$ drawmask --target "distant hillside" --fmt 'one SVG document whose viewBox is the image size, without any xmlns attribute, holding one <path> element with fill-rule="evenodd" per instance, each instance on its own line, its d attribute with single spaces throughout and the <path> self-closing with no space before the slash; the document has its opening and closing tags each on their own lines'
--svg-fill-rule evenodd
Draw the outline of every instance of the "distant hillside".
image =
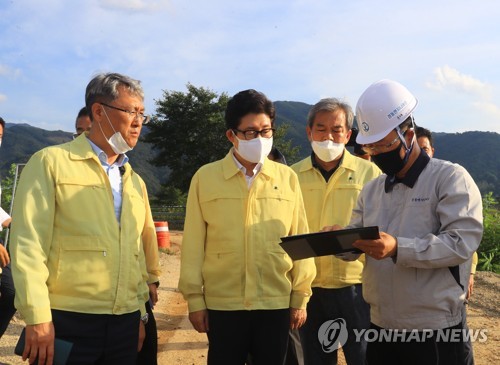
<svg viewBox="0 0 500 365">
<path fill-rule="evenodd" d="M 435 133 L 434 137 L 436 152 L 435 157 L 458 163 L 467 169 L 478 185 L 482 193 L 493 191 L 496 196 L 500 196 L 500 158 L 500 134 L 492 132 L 466 132 L 464 133 Z M 25 163 L 33 153 L 47 146 L 70 141 L 72 137 L 71 133 L 60 131 L 48 131 L 25 124 L 8 124 L 0 151 L 1 156 L 0 173 L 2 177 L 6 176 L 11 163 Z M 303 158 L 310 154 L 311 149 L 305 133 L 307 114 L 312 105 L 299 102 L 281 101 L 275 102 L 277 113 L 276 123 L 279 125 L 286 122 L 290 125 L 287 137 L 291 139 L 294 145 L 300 146 L 300 157 Z M 136 148 L 127 154 L 133 167 L 145 179 L 150 195 L 156 195 L 160 192 L 161 184 L 165 182 L 170 171 L 166 167 L 159 168 L 152 166 L 148 161 L 152 159 L 156 152 L 152 148 L 150 144 L 140 142 Z M 145 127 L 142 134 L 149 133 Z"/>
<path fill-rule="evenodd" d="M 6 176 L 12 163 L 26 163 L 32 154 L 47 146 L 64 143 L 72 140 L 72 133 L 61 131 L 48 131 L 25 124 L 13 124 L 7 123 L 0 151 L 1 160 L 0 163 L 0 175 L 2 178 Z M 168 175 L 168 169 L 164 167 L 158 168 L 151 165 L 148 161 L 153 158 L 154 152 L 149 144 L 139 142 L 134 150 L 127 153 L 130 159 L 130 162 L 134 169 L 146 181 L 149 193 L 155 195 L 159 193 L 161 187 L 160 183 L 165 182 Z M 147 133 L 146 128 L 142 132 Z"/>
<path fill-rule="evenodd" d="M 284 101 L 275 101 L 276 115 L 276 124 L 280 125 L 284 123 L 289 123 L 289 128 L 287 133 L 287 137 L 292 140 L 292 144 L 296 146 L 300 146 L 300 150 L 299 154 L 301 159 L 310 154 L 310 144 L 307 139 L 306 134 L 306 130 L 307 116 L 309 111 L 312 106 L 308 104 L 300 102 Z"/>
<path fill-rule="evenodd" d="M 500 158 L 500 134 L 492 132 L 484 132 L 472 131 L 468 132 L 451 134 L 447 133 L 437 133 L 433 134 L 434 140 L 435 153 L 434 157 L 455 162 L 465 167 L 472 176 L 482 193 L 493 191 L 496 196 L 500 196 Z"/>
</svg>

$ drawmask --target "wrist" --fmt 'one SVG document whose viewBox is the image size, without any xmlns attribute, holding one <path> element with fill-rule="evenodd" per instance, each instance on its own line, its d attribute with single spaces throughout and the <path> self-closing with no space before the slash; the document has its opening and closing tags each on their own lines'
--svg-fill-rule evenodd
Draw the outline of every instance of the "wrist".
<svg viewBox="0 0 500 365">
<path fill-rule="evenodd" d="M 140 317 L 140 319 L 145 326 L 148 322 L 149 318 L 149 314 L 147 313 L 146 313 Z"/>
</svg>

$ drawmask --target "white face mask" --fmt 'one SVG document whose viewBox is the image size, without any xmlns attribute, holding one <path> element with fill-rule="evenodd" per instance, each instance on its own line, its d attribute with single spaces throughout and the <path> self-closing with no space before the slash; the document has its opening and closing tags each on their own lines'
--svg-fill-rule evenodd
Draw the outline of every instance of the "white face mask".
<svg viewBox="0 0 500 365">
<path fill-rule="evenodd" d="M 336 143 L 331 140 L 320 141 L 322 142 L 312 140 L 311 143 L 312 148 L 317 157 L 321 160 L 325 162 L 330 162 L 334 160 L 341 155 L 345 147 L 345 143 Z M 311 138 L 312 139 L 312 135 Z"/>
<path fill-rule="evenodd" d="M 242 140 L 235 136 L 238 141 L 238 148 L 235 148 L 239 155 L 248 162 L 255 163 L 263 162 L 270 152 L 272 148 L 273 142 L 273 137 L 269 138 L 263 138 L 259 137 L 251 140 Z"/>
<path fill-rule="evenodd" d="M 107 140 L 108 143 L 112 149 L 116 154 L 123 154 L 127 152 L 132 150 L 133 148 L 129 146 L 123 137 L 120 132 L 116 132 L 108 117 L 106 112 L 104 108 L 103 109 L 104 113 L 108 122 L 115 133 L 108 139 L 106 137 L 104 133 L 100 124 L 99 122 L 98 124 L 99 126 L 103 135 Z"/>
<path fill-rule="evenodd" d="M 2 143 L 2 138 L 0 138 L 0 147 Z"/>
</svg>

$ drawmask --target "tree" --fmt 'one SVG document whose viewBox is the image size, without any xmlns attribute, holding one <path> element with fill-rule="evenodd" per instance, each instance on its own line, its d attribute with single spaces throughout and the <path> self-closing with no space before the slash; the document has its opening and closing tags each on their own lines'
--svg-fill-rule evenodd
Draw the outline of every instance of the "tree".
<svg viewBox="0 0 500 365">
<path fill-rule="evenodd" d="M 225 135 L 226 129 L 224 113 L 230 97 L 225 93 L 218 94 L 208 89 L 201 87 L 197 88 L 188 82 L 186 93 L 175 91 L 164 91 L 163 99 L 156 101 L 157 108 L 156 113 L 148 125 L 149 133 L 145 135 L 144 141 L 152 144 L 158 153 L 151 163 L 157 166 L 168 166 L 171 172 L 162 192 L 162 198 L 166 198 L 168 204 L 182 204 L 189 187 L 192 176 L 203 165 L 224 158 L 231 146 Z M 285 123 L 277 127 L 273 142 L 285 156 L 289 164 L 297 159 L 299 147 L 291 147 L 291 140 L 284 140 L 289 125 Z"/>
<path fill-rule="evenodd" d="M 167 166 L 172 169 L 166 185 L 179 189 L 184 192 L 188 190 L 191 178 L 199 167 L 210 162 L 216 161 L 224 156 L 230 147 L 230 143 L 225 136 L 224 112 L 229 98 L 225 92 L 219 95 L 210 90 L 202 87 L 198 88 L 188 83 L 186 93 L 175 91 L 164 91 L 163 98 L 156 101 L 157 108 L 156 113 L 148 125 L 150 131 L 144 138 L 145 142 L 152 143 L 157 153 L 156 157 L 150 162 L 156 166 Z"/>
<path fill-rule="evenodd" d="M 291 165 L 299 160 L 300 146 L 292 146 L 292 139 L 285 139 L 287 134 L 288 129 L 290 128 L 290 123 L 286 122 L 278 126 L 276 126 L 276 130 L 273 137 L 273 145 L 285 156 L 287 164 Z"/>
</svg>

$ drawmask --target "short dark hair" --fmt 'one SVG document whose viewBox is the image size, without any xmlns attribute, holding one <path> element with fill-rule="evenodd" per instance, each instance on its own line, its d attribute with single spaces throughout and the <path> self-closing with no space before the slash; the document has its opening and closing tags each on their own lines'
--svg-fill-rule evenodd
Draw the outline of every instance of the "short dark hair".
<svg viewBox="0 0 500 365">
<path fill-rule="evenodd" d="M 0 126 L 1 124 L 4 129 L 5 129 L 5 122 L 3 118 L 1 116 L 0 118 Z"/>
<path fill-rule="evenodd" d="M 287 165 L 286 159 L 282 152 L 280 151 L 275 147 L 273 147 L 270 152 L 268 156 L 269 159 L 276 162 L 286 165 Z"/>
<path fill-rule="evenodd" d="M 362 149 L 362 145 L 361 145 L 356 142 L 356 138 L 359 132 L 360 131 L 356 128 L 352 128 L 351 130 L 352 132 L 349 140 L 345 146 L 349 146 L 353 147 L 353 151 L 355 155 L 359 156 L 363 156 L 367 153 Z"/>
<path fill-rule="evenodd" d="M 241 123 L 241 119 L 245 116 L 252 113 L 258 114 L 263 113 L 270 117 L 272 126 L 274 125 L 275 113 L 275 108 L 271 100 L 270 100 L 262 93 L 252 89 L 242 91 L 233 96 L 228 102 L 225 113 L 225 120 L 227 129 L 237 129 Z"/>
<path fill-rule="evenodd" d="M 77 123 L 79 118 L 86 116 L 88 116 L 90 119 L 90 115 L 86 107 L 82 107 L 78 113 L 76 118 L 75 121 L 75 128 L 77 127 Z"/>
<path fill-rule="evenodd" d="M 429 141 L 430 146 L 433 147 L 433 142 L 432 133 L 430 130 L 423 127 L 417 126 L 416 129 L 416 135 L 417 139 L 421 137 L 426 137 Z"/>
</svg>

